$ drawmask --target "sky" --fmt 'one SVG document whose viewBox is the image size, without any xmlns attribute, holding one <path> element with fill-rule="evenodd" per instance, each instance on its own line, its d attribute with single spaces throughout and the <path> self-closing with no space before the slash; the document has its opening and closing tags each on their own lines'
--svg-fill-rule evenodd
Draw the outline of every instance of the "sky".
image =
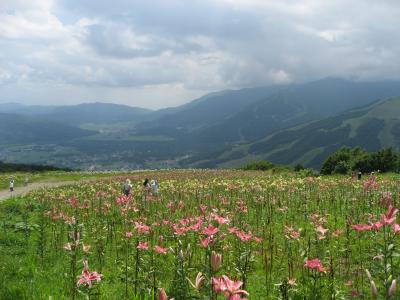
<svg viewBox="0 0 400 300">
<path fill-rule="evenodd" d="M 26 104 L 65 105 L 96 101 L 118 103 L 154 109 L 180 105 L 210 92 L 222 90 L 266 85 L 305 82 L 330 76 L 362 81 L 375 80 L 400 80 L 400 1 L 394 0 L 144 0 L 0 0 L 0 103 L 17 102 Z"/>
</svg>

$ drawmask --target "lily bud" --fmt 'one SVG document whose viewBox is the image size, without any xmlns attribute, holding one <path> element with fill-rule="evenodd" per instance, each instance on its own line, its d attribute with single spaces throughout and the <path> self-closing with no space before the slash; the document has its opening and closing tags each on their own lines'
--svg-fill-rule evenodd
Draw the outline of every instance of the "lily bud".
<svg viewBox="0 0 400 300">
<path fill-rule="evenodd" d="M 196 289 L 200 290 L 203 285 L 205 280 L 205 278 L 201 272 L 199 272 L 196 277 L 195 285 Z"/>
<path fill-rule="evenodd" d="M 375 282 L 372 279 L 370 282 L 371 288 L 371 292 L 374 299 L 377 297 L 378 293 Z"/>
<path fill-rule="evenodd" d="M 64 249 L 68 251 L 72 251 L 71 243 L 66 243 L 63 247 Z"/>
<path fill-rule="evenodd" d="M 86 245 L 83 243 L 82 244 L 83 250 L 86 254 L 87 253 L 90 251 L 91 246 L 90 245 Z"/>
<path fill-rule="evenodd" d="M 89 271 L 88 262 L 87 260 L 83 260 L 84 270 L 86 272 L 88 272 Z"/>
<path fill-rule="evenodd" d="M 159 300 L 168 300 L 167 294 L 166 293 L 164 289 L 162 288 L 160 288 L 159 291 Z"/>
<path fill-rule="evenodd" d="M 371 280 L 372 282 L 372 277 L 368 269 L 365 270 L 365 271 L 370 282 Z"/>
<path fill-rule="evenodd" d="M 186 259 L 185 258 L 184 254 L 182 250 L 181 249 L 178 253 L 180 259 L 182 260 Z"/>
<path fill-rule="evenodd" d="M 73 236 L 75 243 L 76 244 L 74 245 L 79 246 L 80 242 L 80 233 L 79 231 L 75 233 L 74 234 L 74 238 Z"/>
<path fill-rule="evenodd" d="M 396 280 L 392 280 L 392 282 L 388 292 L 388 296 L 391 297 L 393 297 L 395 295 L 396 291 Z"/>
<path fill-rule="evenodd" d="M 194 284 L 188 277 L 187 279 L 191 286 L 196 289 L 199 290 L 201 289 L 204 283 L 205 279 L 204 275 L 200 272 L 199 272 L 196 277 L 195 282 Z"/>
<path fill-rule="evenodd" d="M 222 259 L 222 255 L 217 253 L 214 251 L 212 251 L 211 258 L 211 266 L 212 270 L 214 273 L 218 271 L 221 265 Z"/>
</svg>

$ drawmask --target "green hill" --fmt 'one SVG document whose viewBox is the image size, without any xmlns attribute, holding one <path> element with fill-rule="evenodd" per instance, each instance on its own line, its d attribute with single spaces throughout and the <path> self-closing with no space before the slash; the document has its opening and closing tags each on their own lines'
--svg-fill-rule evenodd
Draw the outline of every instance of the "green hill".
<svg viewBox="0 0 400 300">
<path fill-rule="evenodd" d="M 0 161 L 0 173 L 21 172 L 34 172 L 55 171 L 71 171 L 71 169 L 63 168 L 59 168 L 51 166 L 43 165 L 25 164 L 21 164 L 7 163 Z"/>
<path fill-rule="evenodd" d="M 138 126 L 138 134 L 143 135 L 157 135 L 161 133 L 172 137 L 181 137 L 186 134 L 190 135 L 194 132 L 198 132 L 212 125 L 215 125 L 228 118 L 238 113 L 248 106 L 287 87 L 288 86 L 267 86 L 263 87 L 248 88 L 237 90 L 230 90 L 213 93 L 204 96 L 191 102 L 175 108 L 164 109 L 157 111 L 152 114 L 153 118 L 150 122 L 145 122 Z"/>
<path fill-rule="evenodd" d="M 309 83 L 290 86 L 269 96 L 252 103 L 236 114 L 227 118 L 197 134 L 194 138 L 199 143 L 227 144 L 252 142 L 278 130 L 288 128 L 303 123 L 331 116 L 355 107 L 363 106 L 379 99 L 384 99 L 400 95 L 400 82 L 355 82 L 331 78 L 321 80 Z"/>
<path fill-rule="evenodd" d="M 351 110 L 336 116 L 330 117 L 270 134 L 254 142 L 234 147 L 226 151 L 220 153 L 212 159 L 206 157 L 198 158 L 197 162 L 192 161 L 192 165 L 201 166 L 238 166 L 249 160 L 260 159 L 266 159 L 274 163 L 294 165 L 300 163 L 308 167 L 319 168 L 326 157 L 344 145 L 350 147 L 359 146 L 369 151 L 374 151 L 390 146 L 400 150 L 400 97 L 385 100 L 378 101 L 366 106 Z"/>
<path fill-rule="evenodd" d="M 11 114 L 0 113 L 0 145 L 19 144 L 25 144 L 34 143 L 38 144 L 45 143 L 59 143 L 78 138 L 81 138 L 89 136 L 95 133 L 95 132 L 78 128 L 72 126 L 44 120 L 40 120 L 24 116 Z"/>
<path fill-rule="evenodd" d="M 390 129 L 383 129 L 378 138 L 370 137 L 366 133 L 385 126 L 380 118 L 372 118 L 367 124 L 354 120 L 347 127 L 331 130 L 315 133 L 308 126 L 318 127 L 319 123 L 307 124 L 318 119 L 322 122 L 336 122 L 334 116 L 349 109 L 369 104 L 374 101 L 400 95 L 400 82 L 356 82 L 331 78 L 308 83 L 242 89 L 211 93 L 182 106 L 152 111 L 122 105 L 95 103 L 70 106 L 23 106 L 11 103 L 0 105 L 0 109 L 20 116 L 0 118 L 0 159 L 13 162 L 42 163 L 51 160 L 52 165 L 72 167 L 79 167 L 83 164 L 130 168 L 238 166 L 250 159 L 261 159 L 265 157 L 276 163 L 304 163 L 308 166 L 319 167 L 322 157 L 338 148 L 336 144 L 330 142 L 338 140 L 337 144 L 363 145 L 368 149 L 398 143 Z M 27 155 L 25 145 L 43 145 L 47 147 L 29 147 L 31 155 Z M 301 127 L 293 128 L 305 123 L 304 136 Z"/>
<path fill-rule="evenodd" d="M 63 123 L 73 125 L 78 125 L 90 123 L 99 124 L 112 124 L 126 122 L 140 122 L 145 120 L 145 119 L 152 111 L 146 109 L 117 104 L 105 103 L 95 102 L 97 103 L 85 103 L 77 105 L 63 106 L 41 106 L 37 105 L 27 106 L 15 103 L 10 103 L 0 104 L 0 112 L 9 113 L 44 119 L 50 121 L 55 121 L 59 123 Z"/>
<path fill-rule="evenodd" d="M 304 123 L 334 115 L 352 108 L 368 104 L 376 100 L 400 95 L 400 82 L 385 81 L 381 82 L 356 82 L 333 78 L 328 78 L 308 83 L 244 89 L 233 91 L 227 91 L 211 94 L 169 111 L 159 118 L 137 125 L 133 134 L 143 136 L 151 136 L 155 135 L 168 137 L 176 141 L 176 148 L 184 155 L 192 155 L 196 161 L 198 155 L 208 156 L 214 152 L 239 144 L 249 143 L 262 138 L 274 132 Z"/>
<path fill-rule="evenodd" d="M 71 106 L 67 106 L 59 107 L 53 112 L 49 114 L 43 115 L 44 119 L 70 124 L 79 125 L 87 123 L 102 124 L 110 124 L 126 122 L 131 122 L 133 123 L 145 120 L 146 116 L 152 112 L 151 110 L 123 105 L 106 103 L 87 103 Z"/>
</svg>

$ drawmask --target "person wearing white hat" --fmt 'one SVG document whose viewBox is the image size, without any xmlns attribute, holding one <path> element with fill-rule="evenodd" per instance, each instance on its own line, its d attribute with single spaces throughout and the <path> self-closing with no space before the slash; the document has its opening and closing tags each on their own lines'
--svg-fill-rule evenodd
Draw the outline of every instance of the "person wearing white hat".
<svg viewBox="0 0 400 300">
<path fill-rule="evenodd" d="M 123 191 L 125 195 L 125 196 L 129 196 L 131 192 L 132 186 L 130 179 L 126 179 L 126 180 L 123 186 Z"/>
<path fill-rule="evenodd" d="M 10 193 L 12 194 L 14 190 L 14 181 L 13 177 L 11 177 L 10 182 Z"/>
</svg>

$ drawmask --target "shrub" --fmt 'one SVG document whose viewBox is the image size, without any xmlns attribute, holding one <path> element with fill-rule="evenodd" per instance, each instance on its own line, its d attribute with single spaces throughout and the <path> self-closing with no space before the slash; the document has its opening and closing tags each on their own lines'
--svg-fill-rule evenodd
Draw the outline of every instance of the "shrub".
<svg viewBox="0 0 400 300">
<path fill-rule="evenodd" d="M 359 147 L 354 148 L 342 147 L 327 158 L 324 163 L 321 169 L 321 174 L 345 174 L 351 171 L 360 171 L 364 173 L 368 173 L 374 171 L 386 172 L 399 170 L 399 154 L 395 152 L 392 148 L 388 148 L 375 152 L 369 153 Z"/>
<path fill-rule="evenodd" d="M 248 163 L 247 165 L 242 168 L 245 170 L 260 170 L 264 171 L 269 170 L 275 167 L 276 166 L 272 163 L 268 161 L 264 160 L 259 160 L 261 161 L 256 161 Z"/>
</svg>

